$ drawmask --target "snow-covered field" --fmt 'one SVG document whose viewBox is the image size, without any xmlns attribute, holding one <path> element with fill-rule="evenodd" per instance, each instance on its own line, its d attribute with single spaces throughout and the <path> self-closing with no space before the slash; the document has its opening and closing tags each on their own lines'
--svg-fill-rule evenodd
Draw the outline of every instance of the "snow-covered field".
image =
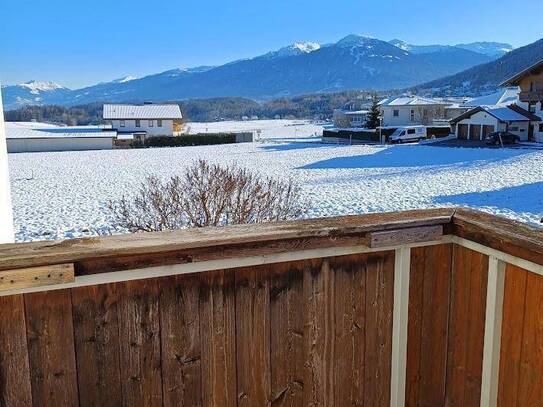
<svg viewBox="0 0 543 407">
<path fill-rule="evenodd" d="M 292 177 L 302 185 L 304 198 L 310 203 L 308 217 L 316 217 L 456 205 L 467 205 L 535 224 L 543 217 L 543 150 L 528 149 L 498 149 L 452 148 L 415 145 L 383 146 L 338 146 L 309 142 L 303 139 L 312 135 L 311 130 L 286 131 L 285 125 L 267 130 L 267 140 L 248 144 L 156 149 L 13 154 L 9 157 L 17 241 L 68 238 L 111 233 L 112 229 L 107 207 L 108 200 L 131 194 L 146 175 L 151 174 L 167 177 L 182 172 L 184 167 L 199 158 L 221 163 L 234 163 L 273 177 Z M 288 140 L 297 137 L 303 140 Z"/>
</svg>

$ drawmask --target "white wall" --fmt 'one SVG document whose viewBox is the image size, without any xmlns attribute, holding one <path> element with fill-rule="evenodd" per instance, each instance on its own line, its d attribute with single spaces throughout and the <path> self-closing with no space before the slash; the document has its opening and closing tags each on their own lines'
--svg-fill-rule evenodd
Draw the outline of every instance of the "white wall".
<svg viewBox="0 0 543 407">
<path fill-rule="evenodd" d="M 543 122 L 539 123 L 532 123 L 535 124 L 535 128 L 534 137 L 537 142 L 543 142 L 543 131 L 539 131 L 540 126 Z M 539 117 L 543 119 L 543 102 L 541 102 L 536 104 L 536 110 L 535 114 Z M 528 103 L 522 102 L 518 102 L 518 105 L 527 110 L 529 109 Z"/>
<path fill-rule="evenodd" d="M 150 127 L 149 124 L 149 120 L 144 119 L 140 120 L 140 127 L 136 127 L 136 120 L 124 120 L 125 127 L 120 127 L 121 120 L 112 120 L 110 121 L 113 128 L 114 129 L 120 132 L 132 132 L 145 131 L 147 134 L 147 136 L 173 136 L 173 120 L 162 120 L 162 127 L 157 127 L 157 120 L 152 120 L 154 126 Z"/>
<path fill-rule="evenodd" d="M 59 151 L 72 151 L 95 150 L 104 150 L 113 148 L 113 138 L 105 138 L 46 138 L 40 139 L 36 138 L 18 139 L 11 139 L 7 140 L 7 149 L 9 153 L 34 152 Z"/>
<path fill-rule="evenodd" d="M 421 115 L 425 109 L 428 113 L 427 120 L 428 124 L 431 125 L 437 110 L 443 111 L 443 106 L 437 105 L 425 105 L 423 106 L 382 106 L 381 108 L 383 120 L 383 126 L 401 126 L 418 125 L 423 124 Z M 411 111 L 414 110 L 414 120 L 411 120 Z M 394 110 L 398 110 L 398 116 L 394 117 Z"/>
<path fill-rule="evenodd" d="M 10 186 L 8 168 L 8 158 L 6 146 L 5 130 L 3 112 L 2 98 L 0 89 L 0 243 L 8 243 L 14 241 L 14 235 L 13 220 L 11 202 Z"/>
<path fill-rule="evenodd" d="M 500 123 L 495 117 L 485 112 L 478 112 L 470 117 L 459 122 L 456 126 L 456 133 L 458 136 L 458 124 L 477 125 L 494 125 L 494 131 L 505 131 L 506 127 L 504 123 Z M 509 132 L 518 135 L 521 141 L 526 141 L 528 138 L 528 126 L 527 122 L 520 122 L 512 124 L 509 128 Z M 471 140 L 471 133 L 468 138 Z M 517 127 L 517 130 L 513 130 L 513 128 Z"/>
</svg>

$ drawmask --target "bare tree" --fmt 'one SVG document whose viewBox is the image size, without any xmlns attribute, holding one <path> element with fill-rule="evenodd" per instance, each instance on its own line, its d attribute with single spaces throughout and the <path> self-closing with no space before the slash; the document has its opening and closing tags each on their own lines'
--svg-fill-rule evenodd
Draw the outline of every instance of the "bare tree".
<svg viewBox="0 0 543 407">
<path fill-rule="evenodd" d="M 165 182 L 153 176 L 149 177 L 143 182 L 135 196 L 130 199 L 124 196 L 119 201 L 110 201 L 109 206 L 116 225 L 132 232 L 145 231 L 155 231 L 193 227 L 218 226 L 232 224 L 253 223 L 284 220 L 299 218 L 303 214 L 305 209 L 300 197 L 300 187 L 291 180 L 284 181 L 260 177 L 245 169 L 231 166 L 212 165 L 201 159 L 195 164 L 187 168 L 183 176 L 175 176 Z"/>
</svg>

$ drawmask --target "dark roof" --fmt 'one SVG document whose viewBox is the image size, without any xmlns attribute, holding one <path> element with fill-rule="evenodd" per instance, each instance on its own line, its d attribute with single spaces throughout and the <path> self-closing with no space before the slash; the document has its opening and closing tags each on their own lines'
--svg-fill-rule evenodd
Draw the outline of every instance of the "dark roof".
<svg viewBox="0 0 543 407">
<path fill-rule="evenodd" d="M 514 104 L 507 106 L 511 109 L 518 113 L 523 115 L 529 119 L 531 121 L 541 121 L 542 119 L 538 116 L 519 106 L 515 104 Z"/>
<path fill-rule="evenodd" d="M 515 104 L 507 106 L 482 106 L 476 107 L 451 120 L 452 125 L 472 116 L 477 113 L 483 111 L 499 120 L 503 122 L 533 121 L 541 121 L 541 118 L 530 112 Z"/>
<path fill-rule="evenodd" d="M 542 70 L 543 70 L 543 60 L 541 60 L 522 71 L 518 73 L 512 77 L 508 79 L 499 85 L 500 87 L 513 86 L 518 86 L 520 80 L 526 76 L 532 74 L 535 70 L 537 74 L 538 73 Z"/>
</svg>

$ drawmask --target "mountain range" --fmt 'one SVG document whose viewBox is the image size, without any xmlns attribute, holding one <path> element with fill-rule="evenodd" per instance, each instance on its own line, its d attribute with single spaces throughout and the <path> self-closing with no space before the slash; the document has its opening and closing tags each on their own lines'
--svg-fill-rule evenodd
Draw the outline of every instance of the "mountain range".
<svg viewBox="0 0 543 407">
<path fill-rule="evenodd" d="M 454 45 L 414 45 L 398 40 L 386 41 L 358 35 L 350 35 L 335 43 L 322 45 L 314 42 L 298 42 L 283 48 L 253 58 L 234 61 L 221 66 L 204 66 L 187 69 L 175 69 L 137 79 L 129 76 L 112 81 L 74 90 L 49 82 L 32 81 L 22 84 L 2 87 L 4 106 L 6 110 L 28 105 L 51 105 L 72 106 L 95 102 L 130 102 L 159 101 L 232 96 L 238 96 L 261 100 L 305 94 L 335 92 L 354 89 L 383 90 L 406 88 L 456 74 L 470 68 L 493 61 L 510 53 L 513 48 L 508 44 L 484 42 Z"/>
</svg>

